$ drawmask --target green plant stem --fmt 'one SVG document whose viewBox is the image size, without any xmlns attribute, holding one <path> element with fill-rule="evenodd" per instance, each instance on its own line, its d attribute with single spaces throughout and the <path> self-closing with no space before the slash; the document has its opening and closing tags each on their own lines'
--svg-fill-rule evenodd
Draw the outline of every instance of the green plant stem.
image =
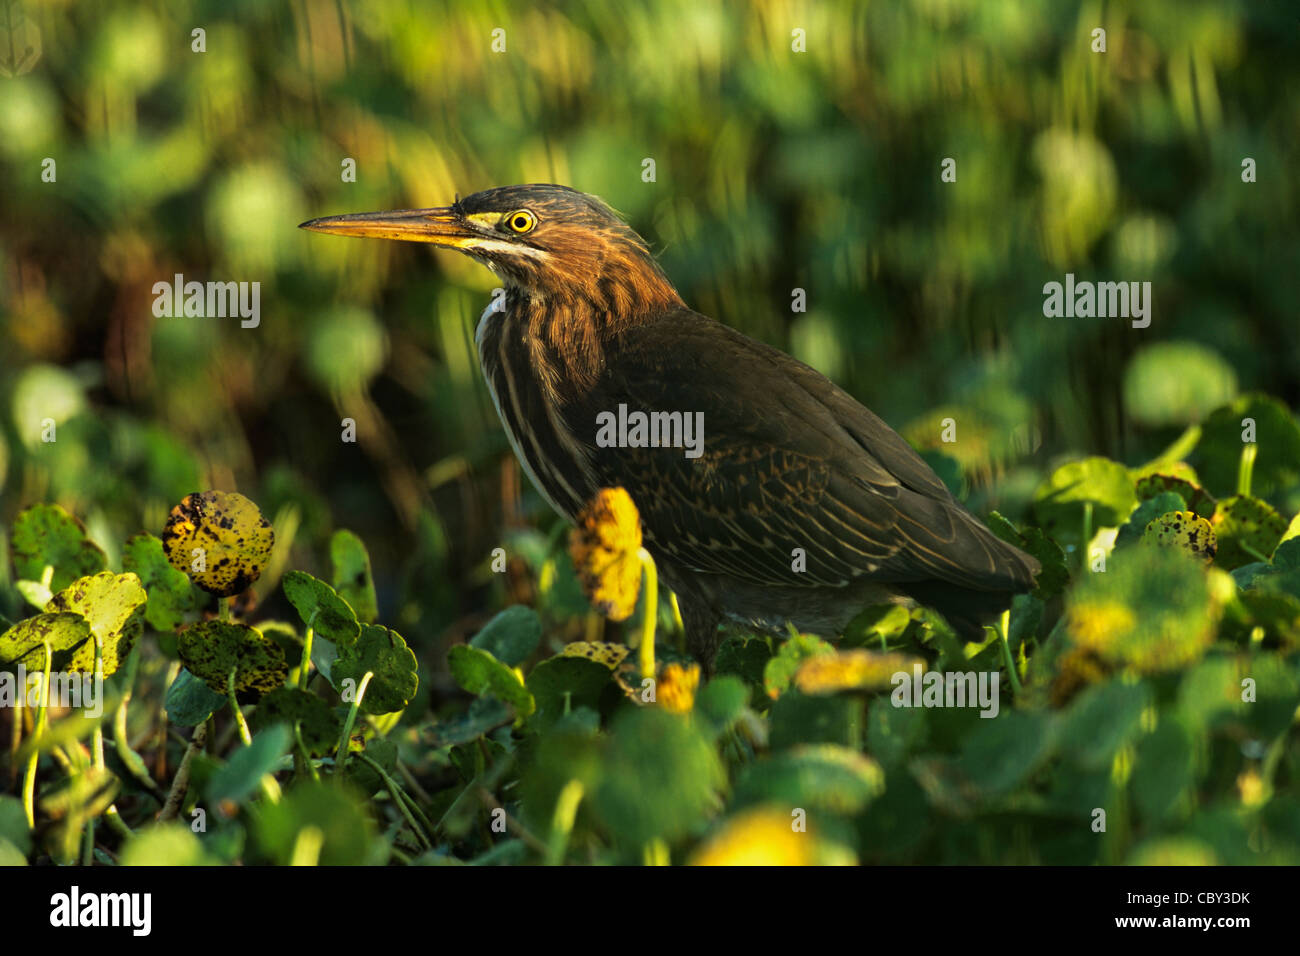
<svg viewBox="0 0 1300 956">
<path fill-rule="evenodd" d="M 36 772 L 39 759 L 39 743 L 45 729 L 47 720 L 47 709 L 52 659 L 52 651 L 48 639 L 43 642 L 44 654 L 44 663 L 41 695 L 33 731 L 32 745 L 33 749 L 26 768 L 23 785 L 23 802 L 29 830 L 35 828 L 34 800 Z M 27 692 L 24 687 L 21 692 Z"/>
<path fill-rule="evenodd" d="M 1092 501 L 1085 501 L 1084 505 L 1082 525 L 1081 530 L 1082 538 L 1080 546 L 1081 568 L 1086 571 L 1090 568 L 1090 557 L 1088 549 L 1092 537 L 1093 509 Z"/>
<path fill-rule="evenodd" d="M 343 772 L 349 752 L 350 735 L 366 689 L 373 676 L 372 672 L 367 671 L 363 676 L 356 690 L 355 698 L 352 702 L 343 727 L 335 759 L 335 774 L 339 776 Z"/>
<path fill-rule="evenodd" d="M 305 632 L 303 649 L 299 671 L 299 690 L 307 692 L 311 665 L 311 657 L 314 635 L 314 621 L 319 609 L 313 611 Z"/>
<path fill-rule="evenodd" d="M 319 782 L 320 778 L 315 766 L 308 753 L 301 735 L 300 721 L 294 721 L 295 755 L 296 766 L 295 773 L 308 772 L 314 781 Z"/>
<path fill-rule="evenodd" d="M 1254 463 L 1257 457 L 1258 445 L 1254 442 L 1244 442 L 1241 457 L 1239 463 L 1239 469 L 1237 487 L 1237 495 L 1245 497 L 1250 496 Z"/>
<path fill-rule="evenodd" d="M 1011 653 L 1009 645 L 1009 635 L 1010 609 L 1003 612 L 1000 622 L 1000 635 L 1003 654 L 1012 686 L 1014 695 L 1018 697 L 1022 691 L 1016 665 Z"/>
<path fill-rule="evenodd" d="M 82 849 L 81 865 L 88 867 L 93 865 L 94 859 L 95 827 L 95 820 L 93 817 L 87 820 Z"/>
<path fill-rule="evenodd" d="M 654 645 L 658 606 L 657 572 L 653 558 L 643 546 L 637 553 L 645 573 L 644 604 L 641 640 L 639 649 L 641 674 L 642 679 L 648 677 L 652 679 L 656 677 Z"/>
<path fill-rule="evenodd" d="M 1200 424 L 1192 424 L 1169 446 L 1147 465 L 1154 465 L 1167 462 L 1182 461 L 1200 441 L 1202 430 Z"/>
<path fill-rule="evenodd" d="M 251 746 L 252 741 L 250 731 L 237 701 L 235 687 L 236 669 L 232 669 L 228 677 L 228 701 L 236 722 L 241 740 L 245 746 Z"/>
<path fill-rule="evenodd" d="M 585 792 L 583 783 L 577 779 L 571 779 L 565 784 L 557 800 L 553 816 L 550 841 L 548 845 L 545 861 L 547 865 L 559 865 L 563 863 L 569 840 L 576 818 L 577 811 Z"/>
<path fill-rule="evenodd" d="M 357 758 L 367 765 L 378 774 L 388 790 L 395 804 L 410 827 L 423 849 L 432 849 L 432 840 L 430 834 L 417 822 L 410 805 L 410 799 L 402 790 L 399 784 L 375 761 L 364 753 L 357 753 Z"/>
</svg>

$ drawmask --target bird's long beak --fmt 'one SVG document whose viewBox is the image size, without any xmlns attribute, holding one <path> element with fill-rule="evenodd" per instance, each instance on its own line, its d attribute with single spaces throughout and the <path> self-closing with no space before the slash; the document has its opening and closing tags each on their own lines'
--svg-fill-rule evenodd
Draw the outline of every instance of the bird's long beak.
<svg viewBox="0 0 1300 956">
<path fill-rule="evenodd" d="M 381 238 L 429 243 L 454 248 L 462 248 L 483 237 L 450 207 L 431 208 L 348 214 L 315 219 L 300 224 L 300 228 L 335 235 Z"/>
</svg>

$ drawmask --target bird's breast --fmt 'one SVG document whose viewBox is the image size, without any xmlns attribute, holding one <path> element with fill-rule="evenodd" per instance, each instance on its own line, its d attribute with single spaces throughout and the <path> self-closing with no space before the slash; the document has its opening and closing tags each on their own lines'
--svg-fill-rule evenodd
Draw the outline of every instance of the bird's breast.
<svg viewBox="0 0 1300 956">
<path fill-rule="evenodd" d="M 571 520 L 597 490 L 582 443 L 565 425 L 553 389 L 546 385 L 552 373 L 530 337 L 527 323 L 508 309 L 503 310 L 493 303 L 483 312 L 476 330 L 476 342 L 485 379 L 499 417 L 518 461 L 536 488 L 556 512 Z"/>
</svg>

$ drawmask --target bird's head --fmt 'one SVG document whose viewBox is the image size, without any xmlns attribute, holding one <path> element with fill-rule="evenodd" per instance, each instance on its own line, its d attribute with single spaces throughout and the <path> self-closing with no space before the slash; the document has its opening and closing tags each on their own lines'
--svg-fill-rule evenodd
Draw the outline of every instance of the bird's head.
<svg viewBox="0 0 1300 956">
<path fill-rule="evenodd" d="M 495 271 L 506 283 L 532 297 L 556 303 L 580 298 L 597 308 L 622 317 L 680 305 L 680 298 L 655 261 L 643 239 L 598 198 L 561 185 L 535 184 L 499 187 L 478 192 L 444 207 L 342 215 L 316 219 L 302 224 L 301 228 L 330 234 L 424 242 L 464 252 Z"/>
</svg>

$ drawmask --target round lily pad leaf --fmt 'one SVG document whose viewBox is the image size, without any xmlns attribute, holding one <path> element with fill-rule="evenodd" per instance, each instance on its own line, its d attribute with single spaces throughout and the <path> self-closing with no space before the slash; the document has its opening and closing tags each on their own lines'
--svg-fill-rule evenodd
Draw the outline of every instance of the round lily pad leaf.
<svg viewBox="0 0 1300 956">
<path fill-rule="evenodd" d="M 124 570 L 134 572 L 140 579 L 148 595 L 145 617 L 150 626 L 159 631 L 171 632 L 183 625 L 187 614 L 195 609 L 195 593 L 187 576 L 170 565 L 164 553 L 161 540 L 152 535 L 141 533 L 133 536 L 127 541 L 123 551 L 122 562 Z"/>
<path fill-rule="evenodd" d="M 102 643 L 103 674 L 111 676 L 125 659 L 143 631 L 144 606 L 148 596 L 134 572 L 117 575 L 106 571 L 89 577 L 80 578 L 54 596 L 45 610 L 52 612 L 73 611 L 85 617 L 96 639 Z M 77 648 L 65 669 L 92 673 L 95 665 L 95 647 L 92 641 Z"/>
<path fill-rule="evenodd" d="M 1202 424 L 1202 435 L 1191 456 L 1207 488 L 1223 493 L 1236 488 L 1243 443 L 1244 419 L 1253 419 L 1258 450 L 1252 473 L 1252 489 L 1255 494 L 1266 496 L 1277 490 L 1293 485 L 1300 476 L 1300 427 L 1291 411 L 1279 400 L 1263 394 L 1247 394 L 1214 411 Z"/>
<path fill-rule="evenodd" d="M 1234 398 L 1237 391 L 1237 379 L 1232 367 L 1218 353 L 1198 343 L 1187 341 L 1162 341 L 1139 349 L 1130 362 L 1124 376 L 1123 391 L 1125 408 L 1133 420 L 1148 426 L 1184 425 L 1199 421 L 1215 407 Z"/>
<path fill-rule="evenodd" d="M 852 749 L 832 744 L 819 744 L 795 747 L 748 766 L 737 781 L 734 802 L 737 807 L 758 803 L 817 809 L 836 814 L 851 815 L 862 811 L 885 790 L 885 774 L 874 760 Z"/>
<path fill-rule="evenodd" d="M 350 531 L 342 529 L 335 532 L 330 541 L 330 551 L 333 568 L 333 582 L 335 590 L 353 609 L 358 620 L 363 623 L 370 623 L 374 621 L 378 613 L 370 559 L 365 545 L 357 535 Z"/>
<path fill-rule="evenodd" d="M 1177 492 L 1167 491 L 1158 494 L 1154 497 L 1141 502 L 1129 516 L 1127 521 L 1119 528 L 1115 538 L 1115 548 L 1121 548 L 1139 542 L 1148 525 L 1162 515 L 1171 512 L 1179 512 L 1187 510 L 1187 503 Z"/>
<path fill-rule="evenodd" d="M 522 605 L 516 605 L 499 612 L 470 640 L 470 645 L 488 651 L 499 661 L 510 667 L 517 666 L 525 661 L 538 647 L 542 634 L 541 620 L 533 609 Z"/>
<path fill-rule="evenodd" d="M 177 822 L 150 825 L 136 831 L 135 835 L 123 847 L 120 862 L 122 866 L 172 867 L 187 866 L 208 866 L 219 865 L 221 861 L 207 852 L 203 844 L 187 825 Z"/>
<path fill-rule="evenodd" d="M 490 694 L 512 705 L 519 716 L 526 717 L 532 714 L 535 708 L 535 699 L 515 672 L 499 661 L 490 652 L 466 645 L 455 645 L 449 652 L 449 667 L 451 675 L 458 685 L 468 692 L 477 695 Z"/>
<path fill-rule="evenodd" d="M 596 710 L 602 694 L 611 681 L 611 668 L 606 664 L 584 656 L 570 656 L 562 654 L 541 662 L 532 669 L 527 678 L 526 687 L 536 701 L 536 711 L 528 722 L 531 729 L 544 731 L 566 714 L 584 705 Z M 622 645 L 610 645 L 622 648 L 625 656 L 627 648 Z"/>
<path fill-rule="evenodd" d="M 295 723 L 299 726 L 303 744 L 311 756 L 318 757 L 333 752 L 338 743 L 341 726 L 340 720 L 332 708 L 318 696 L 294 687 L 279 687 L 261 699 L 250 720 L 250 728 L 255 732 L 278 723 L 285 724 L 292 728 Z"/>
<path fill-rule="evenodd" d="M 225 696 L 230 672 L 236 670 L 235 686 L 237 694 L 266 694 L 284 685 L 288 669 L 283 653 L 277 645 L 255 628 L 242 624 L 211 620 L 192 625 L 182 632 L 178 639 L 178 651 L 185 668 L 206 683 L 211 690 Z"/>
<path fill-rule="evenodd" d="M 285 574 L 282 585 L 286 596 L 298 611 L 304 623 L 311 625 L 316 634 L 324 637 L 338 645 L 340 651 L 356 641 L 361 629 L 353 609 L 332 587 L 309 574 L 299 571 L 291 571 Z"/>
<path fill-rule="evenodd" d="M 189 575 L 198 586 L 219 597 L 229 597 L 243 592 L 258 579 L 270 557 L 274 542 L 274 530 L 255 504 L 243 495 L 213 490 L 189 495 L 170 512 L 163 533 L 163 547 L 168 560 L 173 567 Z"/>
<path fill-rule="evenodd" d="M 1172 474 L 1155 473 L 1142 476 L 1136 479 L 1135 489 L 1139 500 L 1144 501 L 1154 498 L 1164 492 L 1173 492 L 1179 495 L 1188 508 L 1204 518 L 1211 518 L 1217 505 L 1215 498 L 1207 491 L 1192 480 Z"/>
<path fill-rule="evenodd" d="M 91 639 L 90 624 L 79 612 L 42 613 L 24 620 L 6 630 L 0 637 L 0 671 L 14 672 L 20 664 L 30 673 L 43 669 L 45 662 L 44 642 L 48 641 L 51 649 L 51 670 L 64 670 L 74 651 Z"/>
<path fill-rule="evenodd" d="M 656 707 L 639 707 L 622 710 L 614 720 L 601 775 L 593 795 L 593 805 L 610 832 L 631 848 L 639 848 L 654 838 L 672 841 L 702 824 L 717 803 L 717 792 L 726 780 L 713 743 L 688 719 Z"/>
<path fill-rule="evenodd" d="M 41 582 L 45 567 L 52 566 L 55 572 L 49 586 L 52 592 L 61 590 L 78 578 L 105 570 L 107 563 L 104 552 L 87 538 L 82 524 L 59 505 L 43 504 L 26 509 L 15 519 L 12 531 L 12 547 L 15 575 L 21 579 Z"/>
<path fill-rule="evenodd" d="M 1219 547 L 1215 563 L 1229 570 L 1256 561 L 1267 561 L 1277 546 L 1286 530 L 1288 524 L 1267 502 L 1249 496 L 1233 496 L 1219 501 L 1212 523 L 1218 537 Z"/>
<path fill-rule="evenodd" d="M 1213 596 L 1206 570 L 1201 563 L 1174 549 L 1140 547 L 1115 555 L 1107 572 L 1084 575 L 1069 596 L 1065 621 L 1071 642 L 1113 665 L 1126 665 L 1142 673 L 1178 669 L 1198 659 L 1213 640 L 1222 608 Z"/>
<path fill-rule="evenodd" d="M 1127 467 L 1103 457 L 1093 457 L 1061 466 L 1036 490 L 1033 507 L 1039 525 L 1058 540 L 1077 540 L 1081 528 L 1085 504 L 1091 502 L 1093 506 L 1092 528 L 1119 526 L 1138 503 Z"/>
<path fill-rule="evenodd" d="M 331 678 L 337 688 L 344 680 L 353 680 L 357 688 L 367 671 L 373 674 L 361 703 L 361 710 L 374 715 L 391 713 L 404 709 L 414 697 L 418 689 L 418 672 L 416 657 L 398 633 L 382 626 L 366 625 L 353 645 L 338 647 L 338 656 L 331 666 Z"/>
<path fill-rule="evenodd" d="M 1210 522 L 1191 511 L 1173 511 L 1160 516 L 1149 523 L 1144 532 L 1141 542 L 1162 547 L 1174 547 L 1207 563 L 1213 560 L 1217 550 L 1217 537 Z"/>
</svg>

